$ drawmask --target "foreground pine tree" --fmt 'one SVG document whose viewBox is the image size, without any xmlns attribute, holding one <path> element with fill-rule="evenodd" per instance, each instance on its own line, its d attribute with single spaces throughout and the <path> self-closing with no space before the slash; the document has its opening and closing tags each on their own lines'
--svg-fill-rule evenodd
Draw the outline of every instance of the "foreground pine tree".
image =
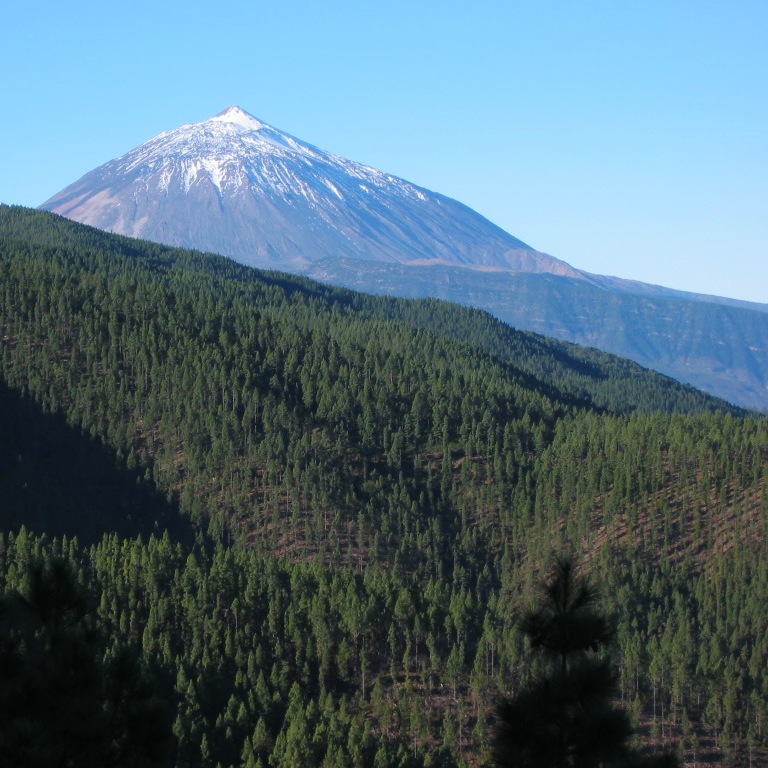
<svg viewBox="0 0 768 768">
<path fill-rule="evenodd" d="M 161 768 L 170 762 L 172 742 L 169 713 L 134 655 L 119 646 L 105 660 L 102 635 L 89 613 L 86 596 L 67 561 L 55 559 L 31 566 L 26 590 L 2 596 L 0 602 L 0 751 L 2 764 L 22 768 Z"/>
<path fill-rule="evenodd" d="M 541 605 L 524 616 L 520 626 L 533 648 L 545 656 L 545 671 L 511 699 L 502 701 L 498 708 L 494 761 L 498 768 L 603 768 L 623 766 L 661 767 L 678 765 L 676 759 L 668 754 L 652 757 L 643 757 L 628 745 L 633 731 L 628 715 L 612 705 L 617 683 L 616 676 L 603 651 L 613 639 L 614 625 L 597 606 L 597 593 L 587 581 L 577 575 L 573 561 L 568 558 L 557 558 L 551 576 L 542 586 Z"/>
</svg>

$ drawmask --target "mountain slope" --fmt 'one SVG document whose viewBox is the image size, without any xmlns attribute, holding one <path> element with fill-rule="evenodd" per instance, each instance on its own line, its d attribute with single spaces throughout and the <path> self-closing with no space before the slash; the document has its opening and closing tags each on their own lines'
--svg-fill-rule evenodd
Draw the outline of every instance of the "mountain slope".
<svg viewBox="0 0 768 768">
<path fill-rule="evenodd" d="M 328 153 L 281 132 L 233 106 L 213 118 L 166 132 L 91 172 L 44 203 L 43 208 L 108 231 L 167 244 L 223 254 L 248 265 L 285 270 L 364 291 L 418 297 L 431 296 L 485 309 L 515 326 L 615 353 L 744 406 L 768 410 L 768 305 L 698 295 L 584 272 L 530 247 L 460 203 L 387 174 Z"/>
<path fill-rule="evenodd" d="M 536 251 L 457 202 L 381 172 L 325 152 L 274 129 L 234 106 L 213 118 L 164 133 L 90 173 L 43 204 L 43 208 L 115 233 L 223 254 L 253 266 L 297 271 L 326 256 L 411 264 L 450 263 L 476 268 L 550 271 L 577 276 L 577 272 L 564 263 Z"/>
<path fill-rule="evenodd" d="M 428 268 L 377 264 L 370 265 L 334 260 L 332 265 L 320 261 L 306 272 L 313 277 L 355 289 L 411 297 L 431 295 L 463 305 L 481 308 L 512 326 L 618 355 L 742 406 L 764 411 L 768 407 L 768 316 L 761 305 L 751 305 L 745 302 L 719 302 L 713 297 L 678 296 L 667 290 L 634 292 L 622 285 L 618 291 L 592 282 L 551 274 L 507 273 L 488 274 L 441 266 Z"/>
<path fill-rule="evenodd" d="M 768 645 L 764 641 L 767 609 L 768 420 L 748 416 L 625 361 L 509 329 L 485 314 L 432 300 L 410 301 L 360 295 L 284 274 L 256 272 L 228 260 L 103 233 L 40 211 L 0 207 L 0 406 L 20 411 L 0 417 L 0 483 L 5 494 L 0 519 L 0 588 L 24 586 L 27 564 L 42 553 L 70 557 L 90 587 L 108 634 L 139 647 L 176 707 L 177 765 L 236 764 L 309 765 L 481 765 L 492 731 L 487 718 L 498 695 L 516 689 L 534 669 L 514 627 L 546 560 L 555 549 L 579 551 L 616 613 L 621 694 L 652 731 L 659 724 L 693 759 L 742 763 L 766 743 Z M 126 507 L 158 502 L 172 520 L 178 510 L 195 530 L 195 544 L 187 548 L 126 519 Z M 71 485 L 104 480 L 116 498 L 101 521 L 102 493 L 75 494 Z M 79 532 L 84 521 L 97 544 L 90 546 L 42 532 Z M 65 435 L 46 440 L 49 413 Z M 651 407 L 658 400 L 690 413 L 663 413 Z"/>
<path fill-rule="evenodd" d="M 292 305 L 311 301 L 317 311 L 356 313 L 371 320 L 400 323 L 410 328 L 417 328 L 488 354 L 498 361 L 512 366 L 531 388 L 549 393 L 553 399 L 589 406 L 615 413 L 643 412 L 694 413 L 720 410 L 737 414 L 739 410 L 723 400 L 706 395 L 675 380 L 643 368 L 628 360 L 512 328 L 485 312 L 440 301 L 416 300 L 409 301 L 359 293 L 319 283 L 285 273 L 266 273 L 243 267 L 225 258 L 210 256 L 194 256 L 188 252 L 159 247 L 150 243 L 103 233 L 97 229 L 76 224 L 61 217 L 25 208 L 0 205 L 0 241 L 4 248 L 41 249 L 43 253 L 62 249 L 66 252 L 86 253 L 98 261 L 104 253 L 136 260 L 138 268 L 173 264 L 212 283 L 205 291 L 216 291 L 221 280 L 249 301 L 273 303 L 279 296 Z"/>
</svg>

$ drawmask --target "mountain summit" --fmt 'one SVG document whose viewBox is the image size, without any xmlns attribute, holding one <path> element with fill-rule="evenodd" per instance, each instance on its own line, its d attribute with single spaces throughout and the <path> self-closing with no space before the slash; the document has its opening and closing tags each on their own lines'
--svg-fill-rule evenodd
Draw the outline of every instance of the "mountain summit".
<svg viewBox="0 0 768 768">
<path fill-rule="evenodd" d="M 473 269 L 556 273 L 576 277 L 578 272 L 563 262 L 536 251 L 460 203 L 364 165 L 328 153 L 276 129 L 234 105 L 210 119 L 161 134 L 117 159 L 100 166 L 44 203 L 43 208 L 108 231 L 173 245 L 220 253 L 252 266 L 301 271 L 321 259 L 349 259 L 409 265 L 457 265 Z"/>
</svg>

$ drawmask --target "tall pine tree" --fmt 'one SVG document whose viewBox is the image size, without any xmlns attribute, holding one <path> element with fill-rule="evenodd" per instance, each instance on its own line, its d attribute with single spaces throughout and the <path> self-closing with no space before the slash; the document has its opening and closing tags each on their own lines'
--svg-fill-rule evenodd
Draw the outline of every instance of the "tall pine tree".
<svg viewBox="0 0 768 768">
<path fill-rule="evenodd" d="M 497 712 L 495 763 L 500 768 L 607 768 L 611 766 L 675 766 L 677 761 L 670 755 L 646 759 L 629 747 L 632 728 L 628 715 L 611 704 L 617 689 L 617 678 L 604 651 L 613 639 L 614 629 L 611 621 L 598 607 L 596 590 L 578 574 L 571 558 L 559 557 L 555 561 L 550 578 L 542 584 L 541 604 L 523 616 L 521 627 L 533 650 L 541 652 L 545 658 L 544 671 L 512 698 L 501 702 Z"/>
</svg>

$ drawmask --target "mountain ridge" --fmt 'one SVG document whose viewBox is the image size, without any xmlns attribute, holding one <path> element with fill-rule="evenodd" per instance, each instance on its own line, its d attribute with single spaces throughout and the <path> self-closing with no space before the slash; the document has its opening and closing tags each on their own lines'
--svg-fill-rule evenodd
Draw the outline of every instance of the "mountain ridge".
<svg viewBox="0 0 768 768">
<path fill-rule="evenodd" d="M 339 310 L 364 312 L 387 322 L 399 322 L 469 345 L 537 380 L 539 384 L 561 394 L 553 399 L 589 400 L 596 409 L 624 413 L 636 411 L 701 412 L 720 410 L 737 414 L 742 410 L 671 378 L 643 368 L 633 361 L 510 326 L 484 310 L 431 298 L 400 298 L 367 294 L 290 273 L 256 270 L 226 257 L 174 248 L 111 233 L 40 210 L 0 204 L 0 253 L 3 248 L 82 250 L 92 259 L 101 253 L 136 259 L 138 264 L 172 271 L 182 264 L 184 270 L 198 273 L 208 282 L 222 279 L 246 286 L 254 284 L 267 285 L 291 295 L 305 296 Z M 655 393 L 646 403 L 633 400 L 631 379 L 644 379 L 643 387 Z M 559 382 L 568 371 L 579 373 L 575 384 L 564 385 Z M 611 382 L 620 396 L 612 401 L 601 385 Z M 536 364 L 541 357 L 548 360 L 542 364 Z"/>
</svg>

